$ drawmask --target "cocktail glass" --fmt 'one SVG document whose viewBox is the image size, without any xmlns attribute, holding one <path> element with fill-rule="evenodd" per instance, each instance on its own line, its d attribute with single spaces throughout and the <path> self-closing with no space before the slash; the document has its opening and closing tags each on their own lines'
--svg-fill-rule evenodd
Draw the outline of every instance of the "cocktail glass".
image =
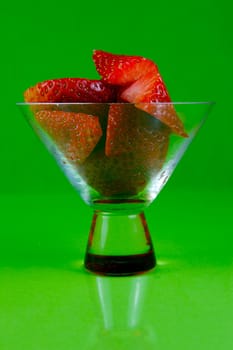
<svg viewBox="0 0 233 350">
<path fill-rule="evenodd" d="M 175 102 L 171 103 L 154 103 L 137 105 L 121 103 L 17 103 L 20 109 L 36 133 L 56 160 L 61 169 L 82 198 L 94 211 L 84 262 L 85 268 L 97 274 L 117 276 L 138 274 L 150 270 L 156 266 L 156 258 L 144 211 L 157 196 L 168 180 L 182 156 L 202 125 L 213 106 L 212 102 Z M 182 122 L 187 136 L 183 137 L 173 132 L 163 121 L 170 118 L 174 110 Z M 146 114 L 145 109 L 151 112 Z"/>
</svg>

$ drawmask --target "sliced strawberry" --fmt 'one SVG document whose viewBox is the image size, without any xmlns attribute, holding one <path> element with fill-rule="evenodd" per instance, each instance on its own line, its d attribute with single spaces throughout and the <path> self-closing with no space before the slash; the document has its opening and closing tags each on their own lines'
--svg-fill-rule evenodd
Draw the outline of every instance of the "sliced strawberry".
<svg viewBox="0 0 233 350">
<path fill-rule="evenodd" d="M 110 102 L 114 102 L 116 99 L 116 88 L 107 84 L 102 81 L 98 80 L 93 80 L 78 78 L 63 78 L 61 79 L 47 80 L 27 89 L 24 94 L 24 98 L 26 102 L 93 102 L 101 103 Z"/>
<path fill-rule="evenodd" d="M 170 128 L 174 133 L 183 137 L 187 137 L 189 136 L 186 132 L 184 128 L 183 122 L 181 120 L 177 115 L 177 114 L 172 103 L 138 103 L 137 102 L 136 107 L 144 111 L 153 116 L 162 122 L 166 125 L 170 127 Z"/>
<path fill-rule="evenodd" d="M 67 158 L 78 163 L 83 163 L 93 150 L 102 136 L 102 131 L 98 117 L 81 113 L 75 113 L 59 111 L 53 111 L 46 110 L 42 111 L 38 111 L 34 116 L 40 125 L 50 136 Z"/>
<path fill-rule="evenodd" d="M 160 75 L 158 72 L 155 74 L 150 72 L 145 75 L 125 89 L 121 92 L 121 98 L 125 101 L 134 103 L 143 102 L 171 102 L 169 95 Z"/>
<path fill-rule="evenodd" d="M 111 105 L 109 111 L 108 123 L 105 150 L 101 147 L 97 147 L 83 165 L 80 166 L 79 172 L 85 181 L 96 190 L 105 196 L 126 195 L 136 195 L 145 188 L 152 176 L 155 176 L 160 170 L 165 160 L 169 143 L 169 139 L 170 129 L 156 119 L 151 117 L 146 113 L 136 108 L 132 105 L 123 103 Z"/>
<path fill-rule="evenodd" d="M 115 156 L 124 153 L 132 152 L 139 156 L 142 154 L 147 158 L 154 157 L 161 158 L 157 152 L 163 146 L 163 142 L 167 140 L 167 136 L 170 130 L 159 121 L 149 116 L 149 115 L 129 104 L 116 104 L 110 106 L 108 120 L 108 121 L 105 152 L 107 156 Z"/>
<path fill-rule="evenodd" d="M 113 54 L 99 50 L 94 50 L 93 57 L 94 62 L 97 70 L 100 75 L 104 81 L 110 84 L 119 85 L 124 85 L 129 84 L 136 81 L 149 72 L 157 73 L 157 67 L 151 60 L 144 58 L 140 56 L 133 56 L 119 55 Z"/>
<path fill-rule="evenodd" d="M 156 104 L 152 105 L 150 104 L 154 102 L 172 102 L 156 65 L 151 61 L 139 56 L 135 56 L 117 55 L 98 50 L 93 53 L 93 57 L 98 73 L 102 76 L 103 80 L 109 83 L 124 86 L 118 99 L 118 100 L 132 103 L 135 103 L 137 107 L 152 115 L 171 128 L 173 132 L 181 136 L 186 137 L 188 136 L 184 129 L 183 123 L 182 122 L 177 115 L 173 106 L 171 105 L 167 105 L 158 107 Z"/>
<path fill-rule="evenodd" d="M 146 113 L 136 108 L 132 104 L 115 104 L 110 106 L 108 122 L 106 146 L 104 152 L 104 145 L 99 147 L 100 142 L 87 160 L 79 168 L 79 173 L 86 182 L 97 191 L 106 196 L 135 195 L 142 191 L 149 182 L 160 170 L 165 160 L 169 143 L 169 139 L 170 129 L 158 120 L 150 116 Z"/>
<path fill-rule="evenodd" d="M 188 136 L 184 129 L 183 123 L 177 115 L 168 93 L 165 85 L 158 71 L 156 74 L 150 73 L 142 77 L 138 80 L 132 84 L 121 93 L 121 98 L 126 101 L 130 102 L 135 103 L 136 107 L 148 113 L 158 119 L 165 124 L 170 127 L 173 132 L 181 136 L 186 137 Z"/>
</svg>

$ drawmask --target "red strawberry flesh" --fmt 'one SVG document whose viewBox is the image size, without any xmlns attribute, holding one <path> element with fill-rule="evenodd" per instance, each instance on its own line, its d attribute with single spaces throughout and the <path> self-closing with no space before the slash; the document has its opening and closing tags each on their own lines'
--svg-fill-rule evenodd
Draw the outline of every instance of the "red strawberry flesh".
<svg viewBox="0 0 233 350">
<path fill-rule="evenodd" d="M 170 129 L 159 121 L 140 110 L 129 104 L 115 104 L 110 106 L 109 113 L 106 139 L 105 143 L 100 142 L 84 163 L 78 167 L 78 172 L 87 183 L 102 195 L 107 196 L 124 195 L 122 196 L 136 195 L 143 190 L 153 176 L 159 172 L 165 160 L 169 142 L 169 137 Z"/>
<path fill-rule="evenodd" d="M 176 134 L 183 137 L 188 137 L 188 135 L 184 129 L 184 126 L 180 118 L 178 117 L 176 112 L 172 103 L 137 103 L 135 106 L 140 109 L 146 112 L 162 122 L 166 125 Z"/>
<path fill-rule="evenodd" d="M 132 84 L 121 93 L 121 98 L 126 101 L 133 103 L 144 102 L 171 102 L 168 92 L 162 79 L 158 72 L 155 74 L 150 72 L 143 76 L 138 80 Z"/>
<path fill-rule="evenodd" d="M 57 111 L 42 110 L 35 113 L 35 117 L 42 128 L 51 137 L 58 147 L 64 154 L 67 159 L 79 163 L 77 164 L 83 163 L 93 150 L 99 141 L 102 135 L 102 130 L 97 116 L 88 115 L 83 113 L 76 113 Z"/>
<path fill-rule="evenodd" d="M 121 93 L 121 98 L 126 101 L 135 103 L 136 107 L 141 109 L 158 119 L 165 124 L 170 127 L 173 132 L 181 136 L 186 137 L 188 136 L 184 129 L 183 123 L 177 115 L 174 106 L 173 106 L 165 85 L 159 73 L 155 75 L 150 73 L 141 78 L 131 85 L 125 90 Z"/>
<path fill-rule="evenodd" d="M 107 83 L 123 86 L 119 97 L 119 101 L 123 101 L 131 103 L 135 103 L 137 107 L 152 115 L 171 128 L 173 132 L 181 136 L 186 137 L 188 136 L 184 129 L 183 123 L 177 115 L 173 106 L 163 108 L 162 114 L 161 112 L 161 108 L 157 108 L 156 104 L 150 105 L 152 103 L 162 102 L 169 103 L 171 102 L 168 92 L 156 65 L 151 61 L 142 57 L 138 56 L 115 55 L 99 50 L 95 50 L 93 56 L 93 58 L 98 72 Z M 138 104 L 145 101 L 148 104 Z"/>
</svg>

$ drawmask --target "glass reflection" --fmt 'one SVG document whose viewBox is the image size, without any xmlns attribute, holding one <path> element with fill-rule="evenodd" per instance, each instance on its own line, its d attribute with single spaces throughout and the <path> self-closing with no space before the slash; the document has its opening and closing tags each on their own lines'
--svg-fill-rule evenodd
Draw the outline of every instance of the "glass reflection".
<svg viewBox="0 0 233 350">
<path fill-rule="evenodd" d="M 149 289 L 150 274 L 147 275 L 142 275 L 126 278 L 112 278 L 99 276 L 94 278 L 91 285 L 89 285 L 97 311 L 100 315 L 100 321 L 93 341 L 89 349 L 99 348 L 100 344 L 104 348 L 111 347 L 116 343 L 119 349 L 153 349 L 156 344 L 156 329 L 147 320 L 145 312 L 145 307 Z"/>
</svg>

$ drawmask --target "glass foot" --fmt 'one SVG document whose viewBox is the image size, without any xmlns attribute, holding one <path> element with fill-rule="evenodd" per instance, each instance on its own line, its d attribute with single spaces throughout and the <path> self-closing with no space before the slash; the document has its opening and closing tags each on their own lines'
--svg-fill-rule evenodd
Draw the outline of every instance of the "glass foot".
<svg viewBox="0 0 233 350">
<path fill-rule="evenodd" d="M 129 215 L 121 215 L 114 213 L 108 213 L 99 211 L 95 211 L 93 218 L 92 224 L 87 247 L 85 259 L 85 266 L 88 270 L 101 275 L 122 276 L 138 274 L 145 272 L 155 267 L 156 261 L 153 247 L 150 235 L 145 218 L 144 213 Z"/>
</svg>

